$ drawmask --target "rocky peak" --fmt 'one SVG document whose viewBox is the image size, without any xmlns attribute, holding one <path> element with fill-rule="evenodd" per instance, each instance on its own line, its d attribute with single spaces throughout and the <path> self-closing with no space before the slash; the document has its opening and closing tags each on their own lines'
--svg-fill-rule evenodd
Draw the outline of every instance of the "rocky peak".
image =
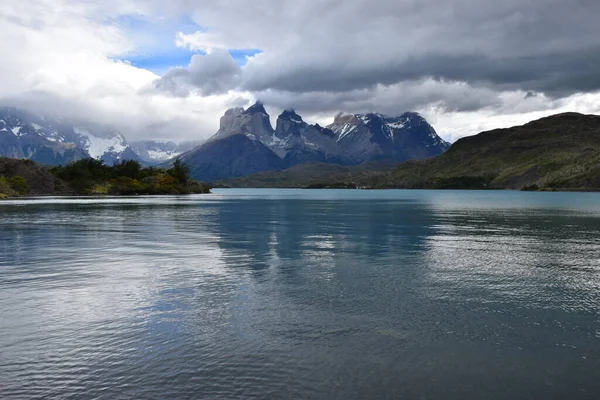
<svg viewBox="0 0 600 400">
<path fill-rule="evenodd" d="M 293 110 L 284 110 L 280 115 L 277 120 L 276 128 L 275 132 L 275 136 L 280 139 L 284 139 L 292 135 L 299 136 L 308 124 L 306 124 L 298 114 Z"/>
<path fill-rule="evenodd" d="M 266 111 L 262 102 L 258 101 L 256 103 L 245 110 L 244 113 L 252 115 L 253 114 L 263 114 L 268 115 Z"/>
<path fill-rule="evenodd" d="M 291 110 L 284 110 L 277 119 L 288 120 L 295 123 L 301 123 L 303 122 L 302 117 L 297 114 L 293 109 L 289 109 Z"/>
<path fill-rule="evenodd" d="M 338 113 L 334 118 L 333 124 L 331 125 L 338 125 L 351 124 L 355 125 L 361 123 L 361 120 L 355 114 L 343 113 Z"/>
<path fill-rule="evenodd" d="M 216 134 L 209 141 L 222 139 L 237 134 L 243 134 L 252 139 L 259 140 L 268 145 L 272 139 L 273 133 L 273 129 L 271 125 L 269 116 L 266 112 L 262 103 L 258 102 L 245 110 L 242 108 L 232 108 L 226 111 L 220 120 L 220 127 Z"/>
<path fill-rule="evenodd" d="M 239 121 L 244 113 L 244 109 L 240 107 L 236 108 L 232 108 L 228 109 L 225 113 L 220 119 L 220 127 L 219 131 L 230 131 L 236 126 L 240 125 Z"/>
</svg>

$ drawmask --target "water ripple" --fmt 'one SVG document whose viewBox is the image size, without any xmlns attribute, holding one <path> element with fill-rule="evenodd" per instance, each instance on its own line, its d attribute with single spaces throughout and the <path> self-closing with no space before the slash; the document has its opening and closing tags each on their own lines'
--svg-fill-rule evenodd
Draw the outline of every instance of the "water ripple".
<svg viewBox="0 0 600 400">
<path fill-rule="evenodd" d="M 219 399 L 242 398 L 445 398 L 449 399 L 594 398 L 600 391 L 600 200 L 599 194 L 505 192 L 222 190 L 213 195 L 121 198 L 53 198 L 14 200 L 0 203 L 0 398 L 19 399 L 42 398 L 202 398 Z"/>
</svg>

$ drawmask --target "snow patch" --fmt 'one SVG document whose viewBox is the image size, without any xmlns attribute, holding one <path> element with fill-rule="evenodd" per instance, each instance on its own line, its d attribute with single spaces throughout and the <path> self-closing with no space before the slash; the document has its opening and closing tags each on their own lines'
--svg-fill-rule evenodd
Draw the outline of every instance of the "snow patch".
<svg viewBox="0 0 600 400">
<path fill-rule="evenodd" d="M 316 144 L 305 139 L 304 142 L 307 147 L 310 148 L 318 150 L 321 148 Z"/>
<path fill-rule="evenodd" d="M 341 140 L 344 137 L 351 133 L 357 129 L 357 126 L 353 124 L 344 124 L 339 131 L 337 141 Z"/>
<path fill-rule="evenodd" d="M 10 128 L 12 132 L 15 136 L 19 136 L 19 133 L 22 127 L 20 126 L 16 126 L 18 127 Z"/>
<path fill-rule="evenodd" d="M 273 133 L 273 135 L 271 137 L 271 141 L 272 145 L 279 145 L 283 140 L 275 135 L 275 133 Z"/>
<path fill-rule="evenodd" d="M 154 149 L 156 150 L 148 150 L 148 155 L 151 159 L 161 161 L 167 160 L 171 158 L 175 157 L 181 154 L 180 152 L 174 152 L 158 150 Z"/>
<path fill-rule="evenodd" d="M 397 121 L 399 122 L 389 123 L 387 123 L 387 126 L 393 129 L 401 129 L 405 127 L 405 125 L 401 122 Z"/>
<path fill-rule="evenodd" d="M 90 156 L 97 159 L 102 157 L 106 153 L 115 153 L 120 154 L 127 148 L 122 137 L 118 134 L 111 138 L 103 138 L 94 136 L 90 131 L 81 128 L 75 127 L 74 132 L 81 136 L 84 142 L 84 147 Z"/>
<path fill-rule="evenodd" d="M 357 115 L 357 118 L 361 120 L 365 125 L 369 123 L 367 122 L 370 122 L 370 118 L 368 116 L 364 115 Z"/>
</svg>

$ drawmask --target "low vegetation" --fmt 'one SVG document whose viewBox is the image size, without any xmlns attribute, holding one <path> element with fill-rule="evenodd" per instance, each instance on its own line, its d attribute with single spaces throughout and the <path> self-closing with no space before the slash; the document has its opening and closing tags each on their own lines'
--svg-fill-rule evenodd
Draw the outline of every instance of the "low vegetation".
<svg viewBox="0 0 600 400">
<path fill-rule="evenodd" d="M 176 160 L 170 169 L 162 169 L 150 167 L 145 168 L 136 161 L 126 160 L 111 166 L 105 165 L 103 161 L 92 159 L 85 159 L 73 162 L 65 166 L 59 166 L 48 169 L 29 160 L 20 160 L 5 158 L 0 158 L 0 198 L 28 195 L 158 195 L 177 194 L 210 193 L 210 187 L 190 178 L 189 169 L 180 160 Z"/>
<path fill-rule="evenodd" d="M 153 195 L 176 194 L 207 193 L 211 191 L 209 187 L 190 178 L 188 167 L 179 160 L 176 160 L 171 168 L 166 170 L 151 167 L 143 168 L 139 162 L 131 160 L 126 160 L 111 166 L 105 165 L 101 160 L 85 159 L 63 166 L 53 167 L 50 172 L 70 187 L 76 194 L 85 195 Z"/>
<path fill-rule="evenodd" d="M 322 163 L 311 163 L 301 164 L 282 171 L 268 171 L 242 177 L 232 178 L 227 180 L 216 182 L 216 184 L 222 187 L 251 187 L 255 188 L 266 187 L 293 188 L 354 188 L 359 186 L 353 182 L 359 176 L 368 176 L 374 172 L 391 171 L 398 165 L 398 162 L 390 161 L 371 161 L 373 162 L 350 166 Z"/>
</svg>

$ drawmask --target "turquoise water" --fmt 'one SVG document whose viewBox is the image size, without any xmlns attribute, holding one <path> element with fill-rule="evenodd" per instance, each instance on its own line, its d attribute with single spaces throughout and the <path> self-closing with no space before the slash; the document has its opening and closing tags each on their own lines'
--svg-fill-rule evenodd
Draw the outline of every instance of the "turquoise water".
<svg viewBox="0 0 600 400">
<path fill-rule="evenodd" d="M 600 397 L 600 194 L 588 193 L 546 193 L 443 191 L 263 190 L 221 189 L 210 195 L 171 197 L 102 198 L 41 198 L 0 202 L 0 398 L 164 399 L 187 398 L 274 398 L 351 399 L 357 398 L 494 399 L 537 398 L 595 399 Z"/>
</svg>

